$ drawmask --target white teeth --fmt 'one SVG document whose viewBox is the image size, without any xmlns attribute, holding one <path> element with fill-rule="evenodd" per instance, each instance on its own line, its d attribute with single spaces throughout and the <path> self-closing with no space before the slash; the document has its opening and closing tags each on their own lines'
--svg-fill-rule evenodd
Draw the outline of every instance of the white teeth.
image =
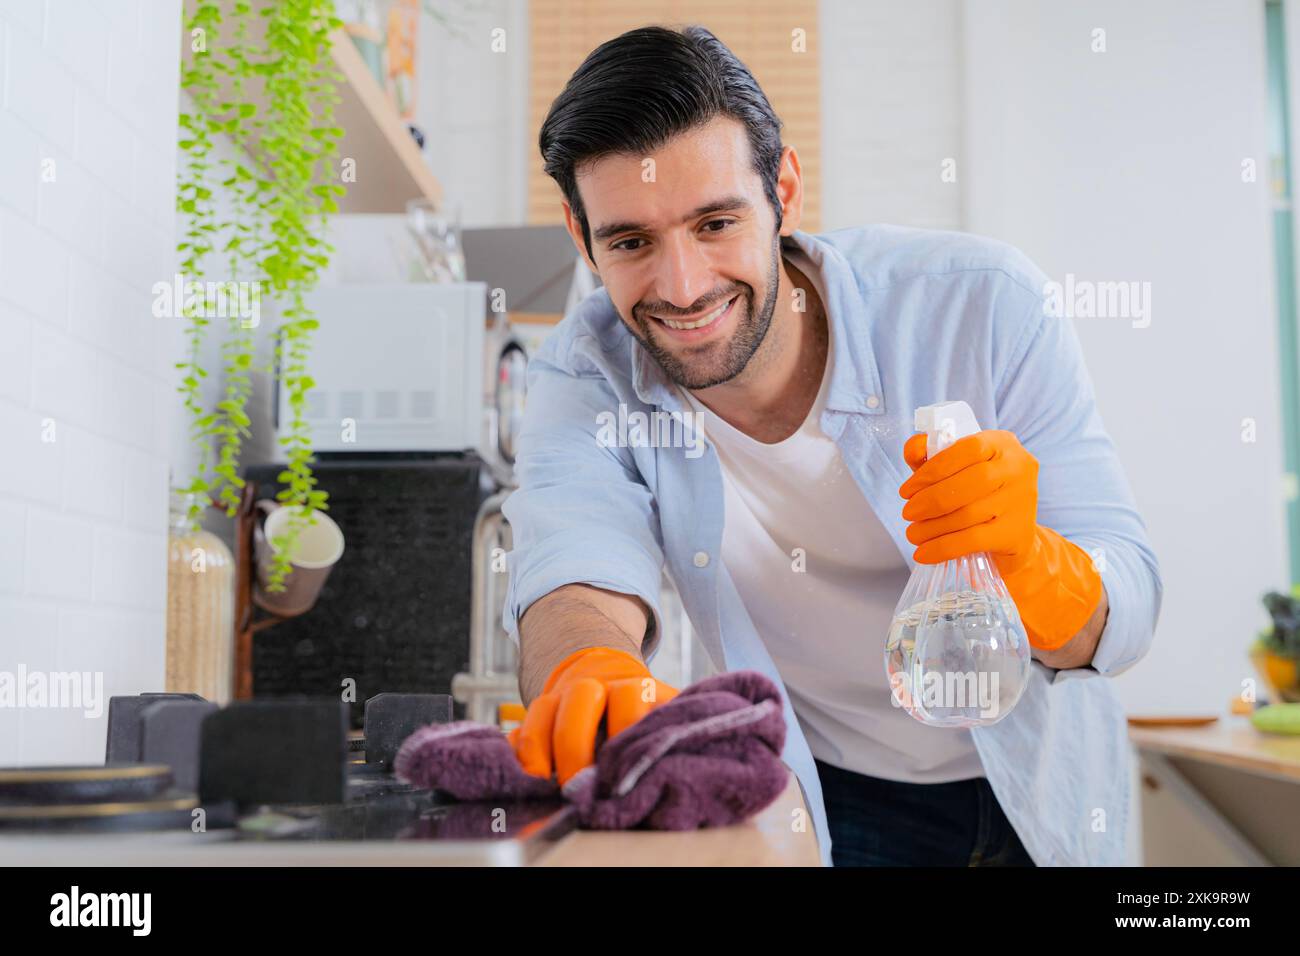
<svg viewBox="0 0 1300 956">
<path fill-rule="evenodd" d="M 659 319 L 674 330 L 688 330 L 702 327 L 708 325 L 719 317 L 727 308 L 733 300 L 728 300 L 712 312 L 701 318 L 692 322 L 686 323 L 674 321 L 666 318 Z"/>
</svg>

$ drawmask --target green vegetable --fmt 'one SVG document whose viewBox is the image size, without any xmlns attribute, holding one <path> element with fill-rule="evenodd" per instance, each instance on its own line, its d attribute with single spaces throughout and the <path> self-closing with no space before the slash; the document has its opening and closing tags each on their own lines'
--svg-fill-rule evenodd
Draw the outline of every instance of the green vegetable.
<svg viewBox="0 0 1300 956">
<path fill-rule="evenodd" d="M 1258 730 L 1268 733 L 1300 735 L 1300 703 L 1277 703 L 1258 708 L 1251 716 L 1251 722 Z"/>
</svg>

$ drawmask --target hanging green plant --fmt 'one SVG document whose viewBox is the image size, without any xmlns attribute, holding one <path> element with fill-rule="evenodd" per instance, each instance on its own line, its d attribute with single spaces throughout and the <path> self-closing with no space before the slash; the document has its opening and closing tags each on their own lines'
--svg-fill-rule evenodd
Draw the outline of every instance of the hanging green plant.
<svg viewBox="0 0 1300 956">
<path fill-rule="evenodd" d="M 214 501 L 234 516 L 245 483 L 239 473 L 243 441 L 250 437 L 248 409 L 261 298 L 265 295 L 280 305 L 273 356 L 291 413 L 288 432 L 279 438 L 288 464 L 277 480 L 287 485 L 275 497 L 293 509 L 284 535 L 278 535 L 267 590 L 282 591 L 301 532 L 316 510 L 327 510 L 327 492 L 315 488 L 309 432 L 302 412 L 313 382 L 306 369 L 311 333 L 318 324 L 305 300 L 334 251 L 324 239 L 327 215 L 338 211 L 337 199 L 345 191 L 333 169 L 343 131 L 333 123 L 338 75 L 329 52 L 331 32 L 340 25 L 332 0 L 265 0 L 255 6 L 247 0 L 187 0 L 186 32 L 192 55 L 182 69 L 181 81 L 196 109 L 180 114 L 182 160 L 176 201 L 184 223 L 181 272 L 200 285 L 185 300 L 182 314 L 187 323 L 188 359 L 176 364 L 184 373 L 179 389 L 190 417 L 191 438 L 200 446 L 200 463 L 186 491 L 197 496 L 188 517 L 196 528 L 203 508 Z M 200 366 L 201 344 L 214 322 L 221 321 L 223 392 L 213 408 L 203 406 L 201 387 L 209 372 Z M 226 135 L 235 147 L 233 157 L 214 157 L 215 140 Z M 220 256 L 224 273 L 217 282 L 207 281 L 215 257 Z M 252 303 L 252 321 L 247 307 L 229 309 L 232 294 L 243 307 Z"/>
</svg>

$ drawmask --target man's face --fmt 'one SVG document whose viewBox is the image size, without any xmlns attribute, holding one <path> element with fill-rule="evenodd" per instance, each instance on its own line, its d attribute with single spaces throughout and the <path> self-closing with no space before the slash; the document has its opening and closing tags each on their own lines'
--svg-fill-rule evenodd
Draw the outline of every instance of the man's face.
<svg viewBox="0 0 1300 956">
<path fill-rule="evenodd" d="M 767 335 L 777 299 L 780 273 L 779 237 L 774 212 L 751 165 L 751 150 L 742 122 L 724 117 L 675 138 L 651 156 L 611 155 L 578 170 L 578 186 L 587 212 L 595 267 L 623 321 L 674 382 L 692 390 L 726 383 L 742 372 Z M 570 215 L 570 230 L 581 241 L 580 228 Z"/>
</svg>

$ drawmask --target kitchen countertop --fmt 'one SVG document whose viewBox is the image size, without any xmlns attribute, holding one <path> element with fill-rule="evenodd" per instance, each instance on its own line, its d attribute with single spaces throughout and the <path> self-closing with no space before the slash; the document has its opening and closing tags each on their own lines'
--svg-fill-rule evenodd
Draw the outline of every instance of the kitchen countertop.
<svg viewBox="0 0 1300 956">
<path fill-rule="evenodd" d="M 728 827 L 682 832 L 621 831 L 617 832 L 571 831 L 552 841 L 526 845 L 513 841 L 498 841 L 485 852 L 481 844 L 462 853 L 465 844 L 422 842 L 346 841 L 314 842 L 305 841 L 233 842 L 225 830 L 196 835 L 187 831 L 139 834 L 0 835 L 0 865 L 51 866 L 507 866 L 532 865 L 555 866 L 708 866 L 818 866 L 817 844 L 796 777 L 790 773 L 786 790 L 771 806 L 744 823 Z M 806 820 L 806 830 L 796 833 L 791 821 Z"/>
<path fill-rule="evenodd" d="M 1244 715 L 1227 715 L 1212 724 L 1198 727 L 1129 727 L 1129 738 L 1138 749 L 1191 758 L 1227 767 L 1300 781 L 1300 736 L 1268 734 L 1256 729 Z"/>
</svg>

